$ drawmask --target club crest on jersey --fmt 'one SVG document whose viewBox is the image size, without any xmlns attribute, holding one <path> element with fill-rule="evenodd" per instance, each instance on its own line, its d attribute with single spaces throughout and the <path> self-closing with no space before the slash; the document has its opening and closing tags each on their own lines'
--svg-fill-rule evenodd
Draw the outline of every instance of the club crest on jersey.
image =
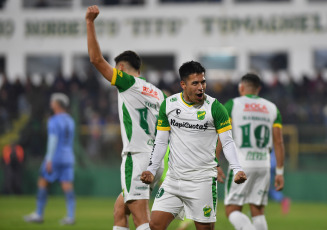
<svg viewBox="0 0 327 230">
<path fill-rule="evenodd" d="M 164 193 L 164 188 L 160 188 L 157 193 L 156 195 L 156 199 L 157 198 L 163 197 L 162 196 Z"/>
<path fill-rule="evenodd" d="M 210 206 L 206 205 L 203 209 L 204 216 L 206 217 L 210 217 L 212 210 L 212 208 Z"/>
<path fill-rule="evenodd" d="M 206 113 L 206 111 L 197 111 L 197 119 L 200 120 L 204 120 Z"/>
</svg>

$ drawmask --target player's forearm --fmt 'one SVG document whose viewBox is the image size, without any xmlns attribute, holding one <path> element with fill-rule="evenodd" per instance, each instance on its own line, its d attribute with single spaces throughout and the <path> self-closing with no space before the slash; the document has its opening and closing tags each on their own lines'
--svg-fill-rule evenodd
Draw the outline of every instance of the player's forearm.
<svg viewBox="0 0 327 230">
<path fill-rule="evenodd" d="M 56 135 L 50 134 L 48 137 L 47 145 L 47 149 L 46 156 L 45 155 L 46 162 L 48 162 L 52 161 L 53 157 L 55 153 L 56 148 L 58 141 L 58 137 Z"/>
<path fill-rule="evenodd" d="M 273 128 L 273 137 L 274 147 L 276 159 L 277 164 L 277 168 L 283 168 L 284 166 L 284 156 L 285 154 L 284 145 L 282 133 L 282 130 L 283 129 L 275 127 L 277 128 Z"/>
<path fill-rule="evenodd" d="M 101 50 L 96 37 L 95 26 L 93 21 L 86 21 L 87 31 L 87 39 L 88 51 L 91 63 L 96 64 L 96 63 L 100 63 L 104 59 L 102 55 Z"/>
<path fill-rule="evenodd" d="M 162 131 L 158 130 L 157 133 L 155 143 L 153 150 L 151 154 L 150 163 L 147 169 L 147 171 L 149 171 L 155 176 L 157 171 L 161 165 L 161 163 L 164 157 L 167 150 L 168 143 L 169 137 L 169 131 Z"/>
<path fill-rule="evenodd" d="M 216 148 L 216 157 L 219 162 L 221 152 L 222 150 L 222 145 L 220 139 L 219 141 L 219 136 L 218 138 L 218 142 Z"/>
<path fill-rule="evenodd" d="M 240 171 L 244 171 L 243 170 L 238 160 L 236 146 L 232 137 L 232 133 L 231 130 L 219 134 L 219 139 L 221 143 L 225 156 L 229 163 L 231 168 L 232 168 L 235 175 Z"/>
<path fill-rule="evenodd" d="M 110 81 L 112 80 L 113 72 L 113 67 L 109 65 L 109 63 L 103 58 L 99 44 L 96 37 L 95 26 L 93 21 L 88 21 L 87 19 L 86 23 L 87 29 L 87 40 L 88 50 L 90 61 L 105 78 Z"/>
</svg>

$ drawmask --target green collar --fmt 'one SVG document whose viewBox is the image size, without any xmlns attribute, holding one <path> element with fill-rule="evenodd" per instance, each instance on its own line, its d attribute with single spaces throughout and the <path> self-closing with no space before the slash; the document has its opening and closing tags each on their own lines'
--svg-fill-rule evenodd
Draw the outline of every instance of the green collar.
<svg viewBox="0 0 327 230">
<path fill-rule="evenodd" d="M 190 105 L 190 106 L 194 104 L 195 103 L 191 103 L 186 101 L 185 100 L 183 96 L 183 92 L 182 91 L 181 96 L 182 100 L 185 104 Z"/>
<path fill-rule="evenodd" d="M 147 80 L 143 77 L 138 77 L 138 78 L 143 80 L 145 81 Z"/>
<path fill-rule="evenodd" d="M 259 96 L 252 94 L 248 94 L 244 96 L 255 99 L 259 98 Z"/>
</svg>

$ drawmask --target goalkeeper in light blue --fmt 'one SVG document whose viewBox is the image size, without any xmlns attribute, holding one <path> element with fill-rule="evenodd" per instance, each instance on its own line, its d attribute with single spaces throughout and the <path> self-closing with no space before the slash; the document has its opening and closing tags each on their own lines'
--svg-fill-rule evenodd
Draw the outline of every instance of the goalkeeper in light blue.
<svg viewBox="0 0 327 230">
<path fill-rule="evenodd" d="M 56 181 L 60 182 L 66 198 L 67 212 L 67 216 L 60 221 L 61 225 L 69 225 L 75 223 L 75 197 L 73 188 L 74 172 L 74 158 L 73 145 L 75 124 L 71 116 L 67 112 L 69 104 L 69 99 L 65 94 L 59 93 L 55 93 L 51 96 L 50 103 L 51 108 L 54 114 L 48 121 L 48 132 L 47 151 L 43 162 L 40 169 L 40 173 L 38 181 L 38 187 L 36 211 L 33 213 L 24 217 L 25 222 L 30 222 L 43 223 L 44 211 L 47 201 L 47 185 Z"/>
</svg>

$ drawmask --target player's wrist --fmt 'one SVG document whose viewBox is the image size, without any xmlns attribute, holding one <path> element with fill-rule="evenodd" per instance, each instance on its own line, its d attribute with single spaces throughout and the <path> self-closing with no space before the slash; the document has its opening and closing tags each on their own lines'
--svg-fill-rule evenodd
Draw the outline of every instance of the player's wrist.
<svg viewBox="0 0 327 230">
<path fill-rule="evenodd" d="M 283 175 L 284 173 L 284 167 L 283 166 L 281 167 L 276 167 L 276 171 L 275 169 L 276 175 Z"/>
</svg>

